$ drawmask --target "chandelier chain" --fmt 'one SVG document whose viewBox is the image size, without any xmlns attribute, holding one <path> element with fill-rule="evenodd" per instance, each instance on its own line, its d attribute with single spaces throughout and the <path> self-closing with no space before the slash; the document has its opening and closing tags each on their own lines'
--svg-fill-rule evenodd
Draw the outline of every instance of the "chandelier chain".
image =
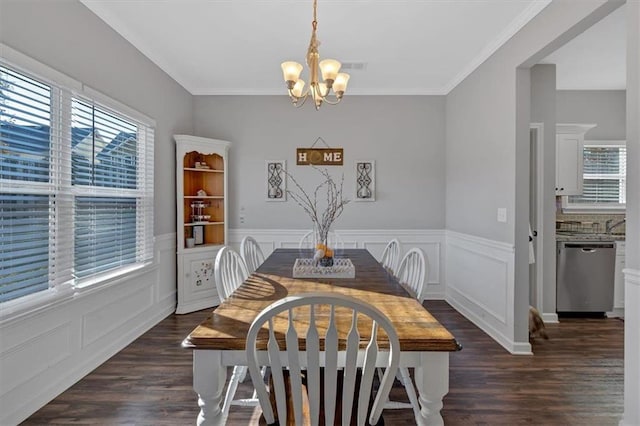
<svg viewBox="0 0 640 426">
<path fill-rule="evenodd" d="M 314 29 L 316 29 L 317 23 L 317 0 L 314 0 L 313 7 L 313 22 L 312 22 Z"/>
<path fill-rule="evenodd" d="M 306 57 L 306 62 L 309 69 L 309 84 L 305 89 L 305 81 L 299 78 L 303 66 L 293 61 L 282 62 L 281 66 L 289 95 L 294 106 L 301 107 L 308 97 L 312 98 L 317 111 L 323 102 L 334 105 L 340 102 L 345 92 L 349 78 L 348 74 L 339 72 L 341 65 L 339 61 L 332 59 L 326 59 L 320 62 L 320 55 L 318 49 L 319 43 L 317 39 L 317 0 L 313 0 L 313 10 L 312 31 Z M 333 90 L 333 99 L 328 98 Z M 322 79 L 318 78 L 321 72 Z"/>
</svg>

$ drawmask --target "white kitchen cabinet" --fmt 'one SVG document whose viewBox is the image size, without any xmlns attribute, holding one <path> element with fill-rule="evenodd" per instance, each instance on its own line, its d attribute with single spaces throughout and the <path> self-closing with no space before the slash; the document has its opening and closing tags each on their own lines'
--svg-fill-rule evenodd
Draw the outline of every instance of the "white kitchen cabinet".
<svg viewBox="0 0 640 426">
<path fill-rule="evenodd" d="M 186 135 L 175 135 L 176 145 L 176 213 L 177 225 L 176 229 L 177 241 L 177 289 L 178 297 L 176 313 L 182 314 L 218 305 L 220 301 L 214 279 L 213 267 L 217 252 L 227 243 L 227 214 L 228 210 L 227 171 L 227 159 L 230 142 Z"/>
<path fill-rule="evenodd" d="M 583 154 L 584 136 L 587 131 L 596 126 L 592 124 L 556 124 L 556 195 L 581 195 L 583 187 Z"/>
<path fill-rule="evenodd" d="M 614 308 L 611 316 L 617 316 L 624 317 L 624 307 L 625 297 L 624 292 L 625 286 L 623 270 L 625 263 L 625 241 L 616 241 L 616 248 L 615 272 L 614 285 Z"/>
</svg>

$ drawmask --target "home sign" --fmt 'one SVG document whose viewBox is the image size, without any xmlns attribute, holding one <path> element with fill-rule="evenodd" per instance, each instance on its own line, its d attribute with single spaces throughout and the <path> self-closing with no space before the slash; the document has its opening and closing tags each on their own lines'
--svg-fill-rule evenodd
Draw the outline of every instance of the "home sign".
<svg viewBox="0 0 640 426">
<path fill-rule="evenodd" d="M 317 165 L 330 166 L 332 165 L 339 166 L 343 165 L 343 148 L 297 148 L 296 153 L 296 165 Z"/>
</svg>

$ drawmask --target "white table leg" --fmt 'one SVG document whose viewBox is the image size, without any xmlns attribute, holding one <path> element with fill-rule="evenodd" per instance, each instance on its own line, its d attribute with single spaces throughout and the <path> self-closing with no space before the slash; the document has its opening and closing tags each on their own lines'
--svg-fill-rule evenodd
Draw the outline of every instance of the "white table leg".
<svg viewBox="0 0 640 426">
<path fill-rule="evenodd" d="M 198 395 L 198 404 L 200 407 L 200 412 L 197 419 L 197 426 L 214 426 L 223 425 L 226 421 L 223 415 L 221 404 L 223 399 L 223 392 L 227 374 L 227 369 L 222 364 L 222 355 L 221 351 L 207 350 L 193 350 L 193 383 L 194 389 Z"/>
<path fill-rule="evenodd" d="M 449 352 L 423 352 L 420 357 L 420 366 L 416 367 L 415 372 L 415 379 L 419 394 L 419 401 L 421 408 L 421 418 L 415 420 L 419 425 L 438 426 L 445 425 L 440 412 L 443 405 L 442 400 L 449 390 Z"/>
</svg>

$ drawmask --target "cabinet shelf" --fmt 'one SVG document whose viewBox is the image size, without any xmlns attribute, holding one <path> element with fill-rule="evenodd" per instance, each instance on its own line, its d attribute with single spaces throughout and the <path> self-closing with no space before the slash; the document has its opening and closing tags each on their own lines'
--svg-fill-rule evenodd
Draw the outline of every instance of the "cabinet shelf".
<svg viewBox="0 0 640 426">
<path fill-rule="evenodd" d="M 182 198 L 187 199 L 224 199 L 224 196 L 185 196 Z"/>
<path fill-rule="evenodd" d="M 188 226 L 188 227 L 192 226 L 201 225 L 222 225 L 225 223 L 223 222 L 197 222 L 193 223 L 184 223 L 184 226 Z"/>
<path fill-rule="evenodd" d="M 181 250 L 185 253 L 193 253 L 201 251 L 206 251 L 212 249 L 219 248 L 223 247 L 223 245 L 212 243 L 206 243 L 204 244 L 196 245 L 196 246 L 189 248 L 185 248 Z"/>
<path fill-rule="evenodd" d="M 224 173 L 224 170 L 212 169 L 192 168 L 186 167 L 182 170 L 187 171 L 199 172 L 210 173 Z"/>
</svg>

